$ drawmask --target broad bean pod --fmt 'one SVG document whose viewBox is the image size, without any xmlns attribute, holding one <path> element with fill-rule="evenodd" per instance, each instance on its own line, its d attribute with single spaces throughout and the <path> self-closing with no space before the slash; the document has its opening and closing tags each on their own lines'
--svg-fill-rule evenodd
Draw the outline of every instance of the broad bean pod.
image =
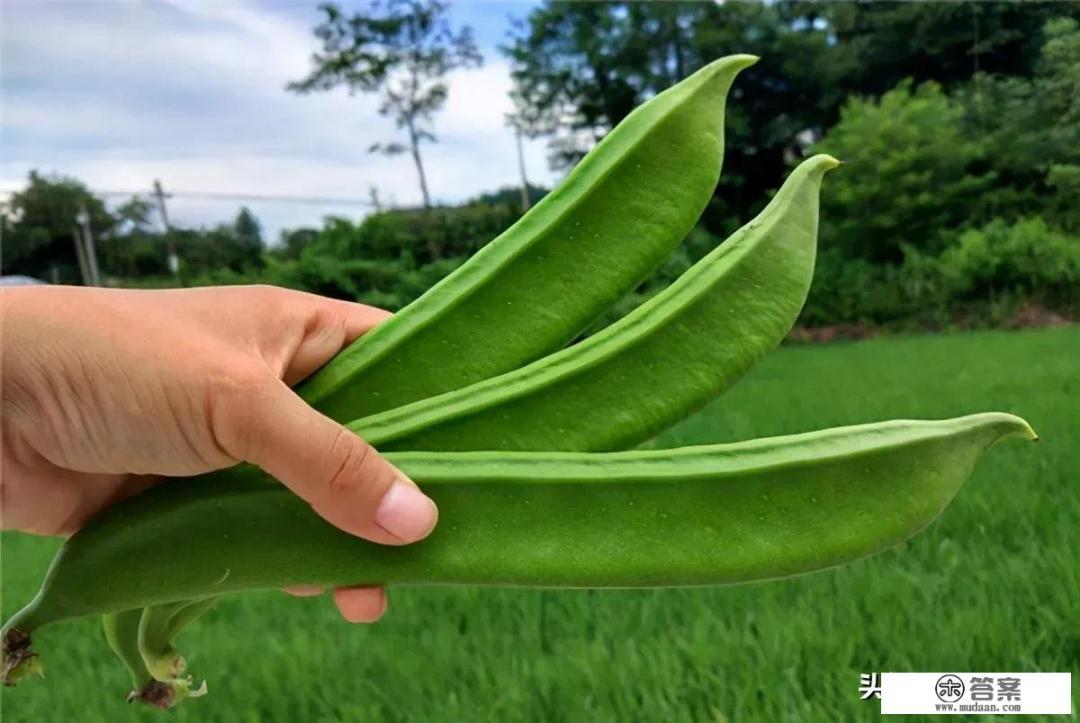
<svg viewBox="0 0 1080 723">
<path fill-rule="evenodd" d="M 764 211 L 656 296 L 595 336 L 525 367 L 455 391 L 350 423 L 349 427 L 383 451 L 551 450 L 602 451 L 625 449 L 646 440 L 718 396 L 786 336 L 802 308 L 812 279 L 816 247 L 820 186 L 825 173 L 839 164 L 833 157 L 818 154 L 797 166 Z"/>
<path fill-rule="evenodd" d="M 239 467 L 195 479 L 170 481 L 106 511 L 68 540 L 58 553 L 36 598 L 3 627 L 5 672 L 10 677 L 35 660 L 29 636 L 44 625 L 71 618 L 250 590 L 302 585 L 452 584 L 590 588 L 722 585 L 785 577 L 827 568 L 882 551 L 914 535 L 940 513 L 969 476 L 979 455 L 999 440 L 1015 435 L 1036 439 L 1027 422 L 1009 414 L 987 413 L 940 421 L 890 421 L 738 443 L 676 449 L 603 453 L 398 453 L 390 458 L 440 504 L 441 524 L 427 540 L 405 547 L 379 546 L 335 529 L 287 489 L 268 483 L 255 468 Z"/>
<path fill-rule="evenodd" d="M 672 253 L 692 228 L 715 190 L 723 157 L 725 99 L 735 75 L 758 59 L 747 54 L 721 58 L 636 108 L 591 151 L 560 184 L 521 219 L 412 304 L 353 343 L 297 389 L 318 410 L 343 422 L 447 392 L 519 367 L 564 346 L 619 299 L 640 283 Z"/>
</svg>

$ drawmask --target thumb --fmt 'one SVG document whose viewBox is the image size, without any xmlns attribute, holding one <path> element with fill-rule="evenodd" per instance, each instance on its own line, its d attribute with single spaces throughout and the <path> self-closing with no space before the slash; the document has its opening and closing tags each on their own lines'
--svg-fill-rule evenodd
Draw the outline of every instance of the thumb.
<svg viewBox="0 0 1080 723">
<path fill-rule="evenodd" d="M 342 530 L 379 543 L 400 545 L 422 539 L 430 533 L 437 520 L 437 507 L 417 486 L 356 434 L 311 408 L 279 379 L 272 378 L 240 402 L 241 409 L 230 426 L 232 439 L 241 440 L 242 459 L 263 469 L 309 503 L 318 514 Z"/>
</svg>

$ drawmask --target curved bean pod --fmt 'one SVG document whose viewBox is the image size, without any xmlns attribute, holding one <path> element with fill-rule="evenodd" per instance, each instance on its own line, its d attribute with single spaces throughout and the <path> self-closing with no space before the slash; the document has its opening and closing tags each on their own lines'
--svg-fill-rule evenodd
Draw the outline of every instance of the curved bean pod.
<svg viewBox="0 0 1080 723">
<path fill-rule="evenodd" d="M 788 332 L 802 306 L 812 274 L 816 238 L 818 197 L 823 174 L 838 164 L 829 156 L 816 156 L 795 170 L 770 205 L 756 218 L 654 300 L 590 340 L 520 370 L 459 391 L 356 422 L 350 426 L 383 449 L 469 450 L 479 448 L 521 450 L 554 449 L 578 451 L 627 447 L 648 438 L 718 395 Z"/>
<path fill-rule="evenodd" d="M 516 368 L 565 345 L 660 265 L 689 233 L 715 190 L 722 162 L 724 105 L 728 90 L 737 73 L 758 60 L 752 55 L 733 55 L 714 62 L 635 109 L 580 162 L 564 181 L 521 219 L 412 304 L 353 343 L 297 390 L 318 410 L 343 422 L 456 389 Z"/>
<path fill-rule="evenodd" d="M 186 667 L 184 659 L 172 646 L 172 641 L 182 628 L 205 612 L 216 602 L 216 598 L 200 599 L 107 613 L 102 616 L 102 625 L 108 644 L 130 673 L 133 687 L 127 697 L 128 702 L 138 701 L 159 708 L 171 708 L 185 698 L 202 696 L 207 692 L 205 683 L 194 689 L 191 677 L 183 675 Z"/>
<path fill-rule="evenodd" d="M 165 682 L 154 679 L 143 660 L 139 647 L 139 633 L 140 621 L 144 612 L 142 608 L 108 613 L 102 616 L 103 631 L 110 648 L 123 663 L 131 676 L 132 688 L 127 696 L 128 702 L 138 701 L 159 708 L 169 708 L 184 698 L 200 692 L 190 693 L 190 685 L 187 681 Z"/>
<path fill-rule="evenodd" d="M 988 413 L 940 421 L 891 421 L 732 444 L 604 454 L 552 453 L 400 453 L 390 458 L 440 504 L 441 523 L 427 540 L 405 547 L 379 546 L 333 528 L 286 488 L 268 483 L 255 468 L 239 467 L 191 480 L 173 480 L 109 509 L 73 536 L 59 551 L 36 598 L 4 625 L 4 656 L 9 673 L 29 656 L 30 633 L 44 625 L 69 618 L 241 591 L 309 584 L 455 584 L 557 587 L 648 587 L 732 584 L 791 576 L 831 567 L 887 549 L 920 531 L 941 512 L 974 468 L 977 456 L 1005 436 L 1036 437 L 1025 421 L 1009 414 Z"/>
<path fill-rule="evenodd" d="M 138 649 L 146 668 L 155 680 L 176 685 L 182 685 L 190 696 L 201 695 L 205 686 L 196 691 L 190 691 L 191 677 L 182 675 L 186 669 L 186 663 L 183 657 L 172 645 L 172 641 L 182 628 L 199 617 L 217 602 L 216 596 L 195 600 L 188 600 L 147 607 L 142 613 L 138 630 Z"/>
<path fill-rule="evenodd" d="M 819 192 L 823 175 L 839 163 L 828 155 L 818 155 L 798 165 L 766 208 L 758 216 L 684 274 L 669 287 L 619 321 L 582 342 L 515 371 L 455 391 L 353 422 L 348 426 L 383 451 L 549 450 L 604 451 L 629 448 L 651 437 L 719 395 L 786 336 L 802 308 L 812 278 L 816 246 Z"/>
<path fill-rule="evenodd" d="M 132 682 L 132 689 L 128 697 L 129 701 L 138 698 L 153 678 L 146 667 L 139 652 L 138 641 L 139 622 L 142 615 L 142 608 L 108 613 L 102 616 L 102 628 L 108 645 L 129 671 Z"/>
<path fill-rule="evenodd" d="M 206 694 L 206 683 L 192 689 L 191 676 L 183 674 L 186 667 L 184 659 L 173 647 L 172 642 L 181 628 L 208 610 L 217 600 L 211 599 L 155 605 L 102 615 L 102 624 L 109 646 L 132 675 L 132 692 L 126 695 L 129 702 L 137 700 L 155 708 L 171 708 L 185 698 L 197 698 Z"/>
</svg>

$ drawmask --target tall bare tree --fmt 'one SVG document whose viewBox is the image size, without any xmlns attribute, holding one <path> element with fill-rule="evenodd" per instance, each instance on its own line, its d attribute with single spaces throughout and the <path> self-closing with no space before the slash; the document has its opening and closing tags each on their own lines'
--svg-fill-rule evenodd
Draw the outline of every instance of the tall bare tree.
<svg viewBox="0 0 1080 723">
<path fill-rule="evenodd" d="M 392 155 L 409 151 L 416 167 L 425 208 L 432 204 L 420 149 L 421 142 L 437 140 L 431 129 L 434 114 L 443 107 L 448 95 L 445 77 L 454 68 L 479 66 L 483 61 L 468 26 L 455 30 L 450 24 L 447 4 L 441 0 L 373 0 L 366 9 L 347 15 L 335 4 L 322 4 L 320 10 L 324 16 L 313 32 L 322 42 L 322 50 L 312 55 L 313 68 L 308 76 L 287 86 L 288 90 L 299 93 L 330 90 L 343 85 L 351 93 L 381 93 L 380 114 L 392 118 L 405 133 L 407 144 L 396 141 L 373 144 L 368 151 Z"/>
<path fill-rule="evenodd" d="M 538 105 L 527 102 L 518 90 L 511 90 L 510 97 L 513 107 L 512 112 L 505 114 L 505 124 L 514 130 L 519 170 L 521 181 L 521 202 L 523 211 L 527 211 L 530 206 L 530 185 L 527 177 L 523 147 L 523 139 L 535 139 L 543 135 L 552 133 L 554 128 L 548 116 Z"/>
</svg>

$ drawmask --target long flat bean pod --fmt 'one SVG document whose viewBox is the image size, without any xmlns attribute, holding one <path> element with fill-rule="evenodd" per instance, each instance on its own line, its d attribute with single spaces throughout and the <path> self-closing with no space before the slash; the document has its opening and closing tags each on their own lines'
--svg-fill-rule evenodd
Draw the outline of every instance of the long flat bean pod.
<svg viewBox="0 0 1080 723">
<path fill-rule="evenodd" d="M 566 450 L 617 449 L 642 441 L 721 393 L 786 334 L 802 306 L 812 273 L 816 238 L 818 197 L 822 175 L 837 163 L 826 155 L 806 161 L 793 174 L 767 209 L 655 300 L 593 339 L 521 370 L 443 397 L 421 402 L 351 425 L 384 449 L 557 449 Z"/>
<path fill-rule="evenodd" d="M 672 285 L 616 323 L 580 343 L 519 369 L 465 388 L 353 422 L 349 426 L 381 450 L 534 450 L 609 451 L 637 445 L 699 408 L 726 389 L 787 334 L 802 308 L 812 278 L 816 246 L 819 196 L 823 175 L 839 164 L 832 156 L 820 155 L 804 161 L 791 174 L 767 207 L 754 219 L 680 277 Z"/>
<path fill-rule="evenodd" d="M 440 504 L 441 524 L 428 539 L 407 547 L 379 546 L 333 528 L 286 488 L 266 482 L 254 468 L 240 467 L 191 480 L 172 480 L 108 510 L 67 541 L 57 555 L 36 598 L 4 626 L 5 667 L 10 675 L 32 658 L 29 634 L 46 624 L 69 618 L 241 591 L 310 584 L 454 584 L 592 588 L 721 585 L 784 577 L 823 569 L 879 552 L 904 540 L 932 522 L 970 474 L 979 455 L 1000 439 L 1014 435 L 1036 438 L 1025 421 L 1009 414 L 987 413 L 941 421 L 891 421 L 732 444 L 603 454 L 553 453 L 400 453 L 390 458 Z"/>
<path fill-rule="evenodd" d="M 463 390 L 458 394 L 419 403 L 352 425 L 385 449 L 558 449 L 574 451 L 618 448 L 640 442 L 717 395 L 787 333 L 804 299 L 812 272 L 817 219 L 817 198 L 822 174 L 836 164 L 832 158 L 822 155 L 805 163 L 792 176 L 768 209 L 657 299 L 604 334 L 526 369 Z M 696 329 L 702 333 L 702 340 L 691 339 Z"/>
<path fill-rule="evenodd" d="M 458 388 L 518 367 L 563 346 L 644 279 L 679 245 L 694 225 L 717 186 L 723 154 L 725 97 L 737 72 L 756 62 L 755 56 L 737 55 L 719 59 L 635 109 L 576 166 L 566 179 L 514 225 L 470 258 L 465 264 L 395 316 L 356 341 L 299 388 L 300 394 L 319 410 L 344 422 Z"/>
</svg>

